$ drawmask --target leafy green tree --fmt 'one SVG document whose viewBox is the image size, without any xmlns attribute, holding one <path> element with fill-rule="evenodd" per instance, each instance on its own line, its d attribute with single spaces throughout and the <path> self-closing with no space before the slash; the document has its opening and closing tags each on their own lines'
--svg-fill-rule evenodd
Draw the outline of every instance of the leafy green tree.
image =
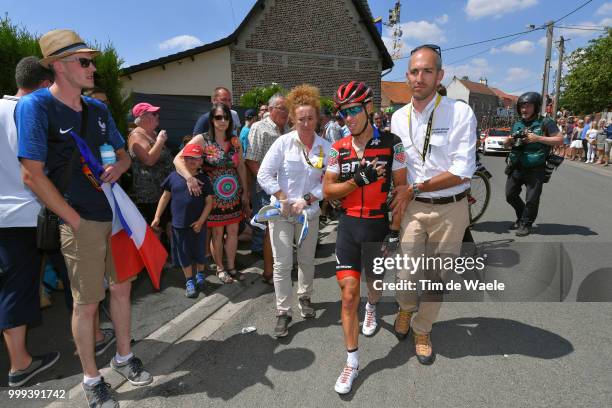
<svg viewBox="0 0 612 408">
<path fill-rule="evenodd" d="M 13 95 L 17 90 L 15 82 L 15 67 L 22 58 L 29 56 L 43 57 L 38 43 L 39 35 L 28 32 L 26 28 L 13 24 L 7 15 L 0 19 L 0 95 L 4 94 Z M 119 78 L 120 66 L 124 63 L 111 43 L 103 47 L 97 44 L 92 48 L 102 50 L 101 54 L 96 58 L 95 63 L 97 70 L 94 81 L 96 87 L 104 91 L 108 98 L 111 112 L 120 132 L 125 135 L 128 127 L 127 118 L 131 103 L 131 95 L 124 99 L 122 93 L 122 83 Z"/>
<path fill-rule="evenodd" d="M 106 94 L 109 102 L 109 107 L 118 129 L 122 134 L 127 136 L 129 111 L 132 105 L 132 93 L 127 97 L 123 97 L 123 84 L 120 79 L 120 68 L 124 61 L 119 56 L 116 50 L 112 44 L 108 43 L 105 47 L 97 44 L 92 48 L 101 50 L 101 54 L 95 58 L 96 73 L 94 75 L 95 86 Z"/>
<path fill-rule="evenodd" d="M 286 90 L 280 85 L 276 83 L 272 83 L 271 85 L 262 87 L 255 87 L 243 94 L 240 98 L 240 106 L 244 108 L 248 108 L 257 109 L 262 105 L 267 103 L 271 96 L 278 93 L 286 94 Z"/>
<path fill-rule="evenodd" d="M 569 73 L 563 78 L 560 106 L 566 107 L 576 113 L 588 113 L 601 111 L 612 106 L 612 29 L 608 29 L 607 34 L 590 41 L 588 47 L 576 49 L 568 58 Z"/>
<path fill-rule="evenodd" d="M 29 56 L 42 56 L 38 43 L 38 36 L 31 34 L 24 28 L 16 25 L 12 23 L 6 14 L 4 18 L 0 18 L 0 94 L 14 95 L 17 90 L 15 82 L 15 68 L 18 62 L 23 58 Z"/>
</svg>

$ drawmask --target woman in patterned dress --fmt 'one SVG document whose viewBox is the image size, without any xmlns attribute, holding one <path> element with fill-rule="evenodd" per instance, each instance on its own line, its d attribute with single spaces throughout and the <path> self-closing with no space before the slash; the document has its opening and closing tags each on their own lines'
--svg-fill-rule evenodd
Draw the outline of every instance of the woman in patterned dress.
<svg viewBox="0 0 612 408">
<path fill-rule="evenodd" d="M 249 210 L 249 202 L 246 169 L 242 158 L 243 154 L 238 137 L 232 134 L 233 125 L 230 109 L 222 104 L 213 104 L 210 115 L 210 129 L 208 133 L 197 135 L 188 144 L 198 143 L 204 148 L 204 158 L 203 169 L 208 176 L 213 187 L 214 194 L 213 201 L 213 209 L 208 218 L 207 225 L 212 231 L 213 258 L 217 267 L 217 275 L 222 282 L 231 283 L 235 279 L 241 280 L 245 277 L 235 269 L 235 260 L 238 242 L 239 224 L 243 217 Z M 186 178 L 191 191 L 197 181 L 187 174 Z M 183 175 L 180 163 L 175 159 L 175 165 L 179 174 Z M 223 254 L 224 248 L 227 262 L 227 272 L 223 266 Z"/>
</svg>

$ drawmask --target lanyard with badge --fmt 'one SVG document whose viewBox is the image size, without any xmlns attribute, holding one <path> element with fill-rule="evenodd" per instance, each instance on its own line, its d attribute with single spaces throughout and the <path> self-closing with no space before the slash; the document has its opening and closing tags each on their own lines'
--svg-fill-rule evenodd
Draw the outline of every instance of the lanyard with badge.
<svg viewBox="0 0 612 408">
<path fill-rule="evenodd" d="M 318 169 L 322 169 L 324 162 L 324 154 L 323 147 L 319 144 L 319 151 L 317 157 L 311 161 L 306 151 L 306 147 L 299 139 L 295 139 L 300 147 L 306 162 L 309 166 Z"/>
<path fill-rule="evenodd" d="M 424 165 L 425 160 L 429 147 L 432 128 L 434 114 L 441 100 L 441 95 L 437 94 L 437 95 L 434 107 L 429 117 L 426 131 L 425 136 L 424 144 L 422 153 L 417 147 L 412 137 L 412 129 L 411 118 L 412 104 L 408 112 L 409 136 L 413 147 L 417 152 L 422 159 Z"/>
</svg>

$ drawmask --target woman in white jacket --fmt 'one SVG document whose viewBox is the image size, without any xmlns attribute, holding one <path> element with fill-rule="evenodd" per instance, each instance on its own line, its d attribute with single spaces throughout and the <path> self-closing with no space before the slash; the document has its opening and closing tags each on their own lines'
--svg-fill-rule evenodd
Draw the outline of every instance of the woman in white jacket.
<svg viewBox="0 0 612 408">
<path fill-rule="evenodd" d="M 272 145 L 263 159 L 257 177 L 258 182 L 267 193 L 272 195 L 271 203 L 280 207 L 281 216 L 277 219 L 269 222 L 274 261 L 273 279 L 275 288 L 277 308 L 277 323 L 275 330 L 275 337 L 285 337 L 288 333 L 288 326 L 292 318 L 292 289 L 291 272 L 293 264 L 293 249 L 298 243 L 303 224 L 298 222 L 300 215 L 306 214 L 309 226 L 308 234 L 297 250 L 298 262 L 298 305 L 302 318 L 315 318 L 315 313 L 310 300 L 313 291 L 314 269 L 314 262 L 318 231 L 320 209 L 319 202 L 322 198 L 322 178 L 331 145 L 328 141 L 317 135 L 315 130 L 319 119 L 320 110 L 319 91 L 316 87 L 304 84 L 294 88 L 287 96 L 287 104 L 291 121 L 295 124 L 295 130 L 279 137 Z"/>
</svg>

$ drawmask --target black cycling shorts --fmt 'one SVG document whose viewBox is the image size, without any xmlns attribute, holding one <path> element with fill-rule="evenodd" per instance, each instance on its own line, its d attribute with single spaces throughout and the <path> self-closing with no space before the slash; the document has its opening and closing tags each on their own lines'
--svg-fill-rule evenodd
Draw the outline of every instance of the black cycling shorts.
<svg viewBox="0 0 612 408">
<path fill-rule="evenodd" d="M 374 257 L 383 255 L 381 251 L 372 251 L 371 245 L 365 247 L 368 249 L 362 258 L 362 245 L 368 243 L 382 243 L 389 231 L 389 226 L 386 218 L 367 219 L 354 217 L 342 214 L 340 218 L 337 230 L 336 253 L 337 262 L 336 269 L 336 276 L 339 281 L 347 277 L 353 277 L 359 281 L 362 272 L 365 268 L 366 276 L 373 276 L 372 269 L 372 262 Z"/>
</svg>

